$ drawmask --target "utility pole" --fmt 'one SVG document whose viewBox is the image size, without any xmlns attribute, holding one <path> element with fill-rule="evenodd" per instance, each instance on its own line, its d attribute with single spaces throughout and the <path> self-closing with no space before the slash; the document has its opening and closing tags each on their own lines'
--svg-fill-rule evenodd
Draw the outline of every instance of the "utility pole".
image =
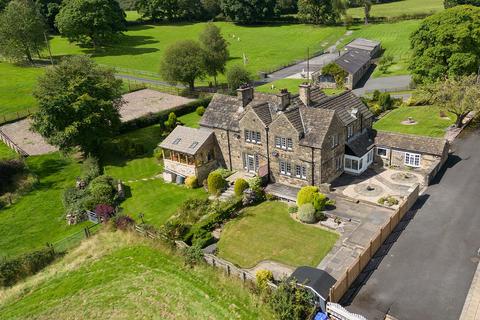
<svg viewBox="0 0 480 320">
<path fill-rule="evenodd" d="M 44 37 L 46 44 L 49 54 L 51 65 L 54 66 L 53 58 L 52 55 L 51 50 L 47 36 L 45 30 L 44 33 Z"/>
<path fill-rule="evenodd" d="M 309 64 L 309 49 L 307 46 L 307 82 L 310 83 L 310 79 Z"/>
</svg>

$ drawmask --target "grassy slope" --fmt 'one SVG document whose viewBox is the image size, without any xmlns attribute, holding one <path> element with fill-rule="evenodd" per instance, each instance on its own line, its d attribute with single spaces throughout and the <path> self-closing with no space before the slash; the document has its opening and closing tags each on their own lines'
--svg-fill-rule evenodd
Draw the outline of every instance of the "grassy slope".
<svg viewBox="0 0 480 320">
<path fill-rule="evenodd" d="M 5 320 L 30 318 L 41 319 L 214 319 L 273 319 L 271 313 L 264 307 L 237 280 L 225 278 L 213 268 L 202 266 L 192 269 L 185 267 L 181 259 L 143 239 L 136 238 L 132 235 L 118 232 L 114 233 L 103 233 L 85 242 L 78 248 L 57 263 L 23 283 L 11 289 L 0 291 L 0 318 Z"/>
<path fill-rule="evenodd" d="M 24 196 L 12 206 L 4 209 L 0 209 L 0 256 L 6 256 L 20 254 L 43 246 L 48 242 L 54 242 L 82 229 L 87 223 L 74 226 L 66 226 L 61 198 L 65 187 L 74 184 L 75 178 L 80 174 L 80 166 L 76 162 L 64 158 L 57 152 L 49 155 L 28 157 L 27 162 L 32 172 L 38 176 L 39 184 L 34 190 Z"/>
<path fill-rule="evenodd" d="M 421 107 L 401 107 L 392 111 L 375 123 L 374 128 L 378 130 L 411 134 L 421 135 L 435 137 L 443 137 L 445 133 L 445 129 L 449 126 L 454 123 L 455 116 L 449 115 L 450 119 L 444 119 L 440 118 L 440 108 L 433 106 Z M 409 117 L 411 117 L 419 123 L 415 125 L 404 125 L 400 123 Z"/>
<path fill-rule="evenodd" d="M 352 28 L 353 33 L 342 42 L 345 44 L 358 37 L 381 41 L 382 46 L 385 50 L 385 54 L 391 54 L 394 58 L 394 64 L 388 69 L 386 73 L 381 73 L 377 68 L 372 76 L 386 76 L 408 74 L 407 68 L 410 57 L 410 34 L 417 29 L 421 22 L 420 20 L 410 20 L 388 24 L 371 24 L 364 26 Z"/>
<path fill-rule="evenodd" d="M 2 142 L 0 140 L 0 160 L 3 159 L 9 159 L 14 158 L 18 155 L 15 152 Z"/>
<path fill-rule="evenodd" d="M 4 62 L 0 62 L 0 121 L 2 121 L 4 116 L 13 117 L 13 113 L 22 110 L 32 109 L 35 108 L 35 101 L 32 95 L 32 91 L 36 83 L 36 78 L 44 72 L 41 68 L 23 67 L 17 66 Z"/>
<path fill-rule="evenodd" d="M 224 258 L 243 267 L 252 267 L 262 260 L 266 259 L 278 261 L 293 266 L 307 265 L 316 266 L 331 249 L 338 238 L 337 234 L 312 226 L 304 225 L 291 218 L 288 213 L 286 204 L 279 202 L 266 202 L 254 207 L 245 209 L 239 218 L 228 223 L 223 231 L 218 245 L 220 257 Z"/>
<path fill-rule="evenodd" d="M 179 117 L 178 120 L 184 124 L 186 126 L 194 128 L 198 128 L 199 126 L 199 122 L 201 118 L 196 112 L 192 112 L 192 113 L 187 114 Z"/>
<path fill-rule="evenodd" d="M 370 15 L 376 17 L 396 17 L 404 15 L 427 14 L 433 13 L 438 11 L 443 10 L 443 0 L 403 0 L 389 3 L 379 4 L 373 4 L 371 10 Z M 362 6 L 358 8 L 354 8 L 348 9 L 347 13 L 353 17 L 364 19 L 364 10 Z"/>
</svg>

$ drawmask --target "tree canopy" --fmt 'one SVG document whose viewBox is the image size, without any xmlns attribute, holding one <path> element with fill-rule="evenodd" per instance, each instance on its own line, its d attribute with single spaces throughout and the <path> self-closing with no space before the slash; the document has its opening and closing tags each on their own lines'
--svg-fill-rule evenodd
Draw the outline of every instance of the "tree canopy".
<svg viewBox="0 0 480 320">
<path fill-rule="evenodd" d="M 252 77 L 250 73 L 248 71 L 243 65 L 238 64 L 229 68 L 226 73 L 226 76 L 229 89 L 233 92 L 237 89 L 243 84 L 249 83 L 252 81 Z"/>
<path fill-rule="evenodd" d="M 198 42 L 191 40 L 183 40 L 175 43 L 166 49 L 163 59 L 161 63 L 160 72 L 164 79 L 172 83 L 176 83 L 179 82 L 189 86 L 190 90 L 194 90 L 194 84 L 196 79 L 201 79 L 205 77 L 204 55 L 201 47 Z"/>
<path fill-rule="evenodd" d="M 446 76 L 450 77 L 464 75 L 469 75 L 476 72 L 480 62 L 480 8 L 469 6 L 458 6 L 435 14 L 425 19 L 418 28 L 411 36 L 411 45 L 413 52 L 409 68 L 412 72 L 414 81 L 418 83 L 430 83 Z"/>
<path fill-rule="evenodd" d="M 146 18 L 156 21 L 192 21 L 201 19 L 208 14 L 201 0 L 137 0 L 134 7 Z"/>
<path fill-rule="evenodd" d="M 12 0 L 6 7 L 4 11 L 0 13 L 0 54 L 10 60 L 17 61 L 27 60 L 31 62 L 33 61 L 32 55 L 37 52 L 38 56 L 45 45 L 44 37 L 45 25 L 38 5 L 34 2 L 30 0 Z"/>
<path fill-rule="evenodd" d="M 345 7 L 342 1 L 334 0 L 298 0 L 298 14 L 300 19 L 304 21 L 309 23 L 320 24 L 332 24 L 339 20 L 343 11 L 345 11 Z"/>
<path fill-rule="evenodd" d="M 57 146 L 60 150 L 68 151 L 77 146 L 84 152 L 88 154 L 97 154 L 105 139 L 116 133 L 120 125 L 119 109 L 122 105 L 121 94 L 121 81 L 115 78 L 112 70 L 101 68 L 86 56 L 74 56 L 63 59 L 58 65 L 48 68 L 44 75 L 40 77 L 34 95 L 38 103 L 39 111 L 33 115 L 32 128 L 39 133 L 51 144 Z"/>
<path fill-rule="evenodd" d="M 61 8 L 55 19 L 59 32 L 66 37 L 72 42 L 78 42 L 84 45 L 91 45 L 95 48 L 98 46 L 108 44 L 115 40 L 122 32 L 126 30 L 126 16 L 116 0 L 64 0 Z"/>
<path fill-rule="evenodd" d="M 208 75 L 214 77 L 215 86 L 217 83 L 216 78 L 219 73 L 224 73 L 226 64 L 229 57 L 228 44 L 221 34 L 220 28 L 213 24 L 214 23 L 209 23 L 202 32 L 199 37 L 200 43 L 201 43 L 204 55 L 204 63 L 206 71 Z"/>
<path fill-rule="evenodd" d="M 276 0 L 221 0 L 221 7 L 223 12 L 226 17 L 235 22 L 246 23 L 252 23 L 268 18 L 275 17 L 278 13 L 276 9 Z"/>
<path fill-rule="evenodd" d="M 459 5 L 469 5 L 480 6 L 480 0 L 444 0 L 444 6 L 446 9 Z"/>
</svg>

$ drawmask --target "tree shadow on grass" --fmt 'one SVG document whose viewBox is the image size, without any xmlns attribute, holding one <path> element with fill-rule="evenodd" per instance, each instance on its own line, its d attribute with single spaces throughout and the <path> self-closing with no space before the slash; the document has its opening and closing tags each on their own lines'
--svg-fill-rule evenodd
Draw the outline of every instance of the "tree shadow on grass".
<svg viewBox="0 0 480 320">
<path fill-rule="evenodd" d="M 33 163 L 29 163 L 28 165 L 31 171 L 40 179 L 45 178 L 54 174 L 64 169 L 69 163 L 66 159 L 46 159 L 46 160 L 38 162 Z"/>
</svg>

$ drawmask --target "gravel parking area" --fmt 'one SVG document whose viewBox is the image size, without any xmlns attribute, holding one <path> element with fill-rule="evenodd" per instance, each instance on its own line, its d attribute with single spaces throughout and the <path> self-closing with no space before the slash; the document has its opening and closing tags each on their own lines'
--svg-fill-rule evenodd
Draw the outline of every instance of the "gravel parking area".
<svg viewBox="0 0 480 320">
<path fill-rule="evenodd" d="M 29 119 L 25 119 L 19 121 L 4 125 L 0 126 L 0 130 L 1 130 L 16 144 L 26 152 L 30 155 L 39 155 L 48 153 L 59 150 L 55 147 L 50 145 L 44 140 L 42 136 L 30 130 L 31 123 Z"/>
<path fill-rule="evenodd" d="M 149 89 L 144 89 L 122 95 L 125 103 L 121 109 L 120 112 L 122 122 L 132 120 L 151 113 L 155 113 L 166 110 L 173 110 L 180 106 L 195 100 L 164 93 Z"/>
</svg>

